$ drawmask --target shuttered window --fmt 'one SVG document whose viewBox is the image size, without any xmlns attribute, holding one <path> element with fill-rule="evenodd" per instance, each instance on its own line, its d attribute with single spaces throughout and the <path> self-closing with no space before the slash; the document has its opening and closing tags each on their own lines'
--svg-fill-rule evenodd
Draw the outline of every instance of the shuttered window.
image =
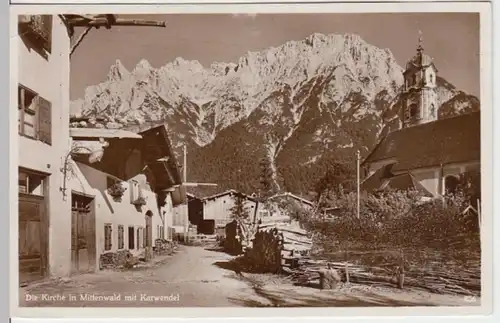
<svg viewBox="0 0 500 323">
<path fill-rule="evenodd" d="M 135 235 L 134 237 L 135 230 L 133 226 L 132 227 L 128 227 L 128 244 L 129 250 L 134 250 L 135 248 Z"/>
<path fill-rule="evenodd" d="M 140 248 L 141 238 L 140 236 L 141 232 L 141 228 L 137 228 L 136 237 L 137 241 L 136 242 L 136 249 L 139 250 Z"/>
<path fill-rule="evenodd" d="M 111 224 L 105 224 L 104 230 L 105 240 L 105 245 L 104 247 L 105 251 L 108 251 L 112 249 L 112 228 Z"/>
<path fill-rule="evenodd" d="M 19 134 L 32 139 L 39 140 L 47 144 L 51 145 L 51 141 L 52 135 L 51 131 L 52 127 L 51 122 L 51 103 L 33 91 L 19 84 L 18 89 L 18 130 Z"/>
<path fill-rule="evenodd" d="M 52 141 L 51 140 L 51 103 L 38 95 L 38 127 L 39 125 L 38 132 L 39 140 L 47 144 L 51 145 Z"/>
<path fill-rule="evenodd" d="M 118 249 L 123 249 L 124 247 L 124 227 L 123 225 L 119 225 L 118 228 Z"/>
</svg>

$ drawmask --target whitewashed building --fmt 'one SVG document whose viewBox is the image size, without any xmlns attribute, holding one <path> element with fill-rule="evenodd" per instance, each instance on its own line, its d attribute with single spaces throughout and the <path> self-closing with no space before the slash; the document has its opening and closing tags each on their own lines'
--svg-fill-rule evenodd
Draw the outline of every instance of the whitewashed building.
<svg viewBox="0 0 500 323">
<path fill-rule="evenodd" d="M 72 260 L 74 271 L 79 273 L 93 271 L 99 268 L 100 257 L 104 254 L 127 250 L 135 256 L 144 255 L 146 259 L 152 258 L 156 240 L 169 240 L 174 215 L 173 210 L 175 206 L 185 204 L 186 198 L 183 192 L 180 172 L 170 144 L 165 126 L 159 126 L 139 133 L 112 129 L 82 128 L 71 128 L 70 132 L 73 139 L 72 147 L 72 162 L 67 173 L 67 180 L 71 193 L 73 225 L 73 237 L 77 239 L 72 248 L 74 254 Z"/>
<path fill-rule="evenodd" d="M 13 20 L 12 30 L 17 30 L 17 37 L 11 37 L 11 46 L 16 49 L 13 59 L 17 68 L 17 73 L 12 73 L 13 85 L 12 104 L 17 105 L 18 117 L 18 133 L 17 138 L 18 150 L 19 232 L 19 279 L 21 283 L 39 279 L 52 275 L 66 275 L 70 270 L 71 264 L 66 255 L 70 241 L 70 235 L 62 235 L 57 233 L 71 231 L 70 205 L 65 202 L 60 190 L 64 178 L 61 170 L 69 145 L 69 65 L 70 38 L 64 22 L 56 15 L 22 15 Z"/>
<path fill-rule="evenodd" d="M 453 117 L 438 119 L 439 111 L 437 104 L 437 70 L 431 58 L 423 52 L 422 44 L 419 44 L 416 55 L 408 61 L 403 75 L 405 80 L 402 96 L 402 107 L 400 113 L 400 124 L 402 128 L 388 133 L 384 136 L 362 163 L 365 178 L 360 186 L 362 190 L 370 192 L 391 189 L 403 190 L 410 189 L 415 189 L 421 192 L 428 198 L 437 198 L 455 190 L 459 181 L 460 174 L 470 171 L 477 171 L 480 167 L 481 136 L 480 111 L 473 112 Z"/>
<path fill-rule="evenodd" d="M 110 26 L 117 19 L 113 15 L 20 15 L 12 17 L 10 28 L 14 32 L 10 37 L 13 50 L 11 59 L 13 68 L 11 78 L 12 87 L 11 104 L 18 107 L 18 134 L 13 136 L 18 146 L 17 164 L 18 194 L 18 234 L 19 282 L 23 284 L 53 276 L 65 276 L 83 271 L 91 271 L 97 267 L 96 260 L 106 239 L 100 230 L 107 231 L 98 221 L 116 222 L 106 218 L 105 212 L 96 212 L 100 207 L 99 197 L 84 192 L 94 192 L 102 183 L 103 175 L 82 161 L 72 162 L 73 153 L 69 127 L 70 57 L 72 50 L 71 37 L 74 32 L 74 26 Z M 164 27 L 164 22 L 143 22 L 122 18 L 120 24 L 156 26 Z M 91 153 L 90 159 L 95 162 L 101 158 L 103 150 Z M 175 188 L 170 194 L 173 202 L 182 195 Z M 83 182 L 74 183 L 68 177 L 68 167 L 71 173 Z M 158 204 L 147 198 L 147 207 L 158 210 Z M 158 223 L 158 236 L 163 236 L 164 226 Z M 104 137 L 92 136 L 93 141 L 104 143 Z M 123 231 L 131 230 L 127 225 L 133 219 L 124 221 Z M 138 192 L 134 183 L 130 192 Z M 94 212 L 94 218 L 86 216 Z M 150 232 L 155 232 L 154 228 L 152 223 Z M 151 167 L 160 167 L 152 162 Z M 119 143 L 109 147 L 120 147 Z M 98 203 L 87 203 L 93 199 Z M 114 208 L 121 213 L 120 207 Z"/>
</svg>

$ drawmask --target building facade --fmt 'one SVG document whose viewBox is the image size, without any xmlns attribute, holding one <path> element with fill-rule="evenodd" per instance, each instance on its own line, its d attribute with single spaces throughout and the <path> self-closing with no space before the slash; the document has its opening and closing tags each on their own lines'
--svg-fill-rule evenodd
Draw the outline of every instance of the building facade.
<svg viewBox="0 0 500 323">
<path fill-rule="evenodd" d="M 23 15 L 18 17 L 17 23 L 19 36 L 15 39 L 17 51 L 17 79 L 18 131 L 18 150 L 19 226 L 19 279 L 21 283 L 39 279 L 52 275 L 63 275 L 69 272 L 70 264 L 61 253 L 48 251 L 67 244 L 66 237 L 57 233 L 71 231 L 71 225 L 67 216 L 70 212 L 70 206 L 64 200 L 60 190 L 62 179 L 61 167 L 69 145 L 69 77 L 70 65 L 69 61 L 70 39 L 65 23 L 56 15 Z"/>
<path fill-rule="evenodd" d="M 398 190 L 414 189 L 419 191 L 429 198 L 435 198 L 453 192 L 457 185 L 461 174 L 470 171 L 477 171 L 480 167 L 481 134 L 480 119 L 480 112 L 474 112 L 444 119 L 438 119 L 436 84 L 437 70 L 429 56 L 423 53 L 423 49 L 420 43 L 416 54 L 407 64 L 404 72 L 403 101 L 400 118 L 403 128 L 386 134 L 361 164 L 364 171 L 364 179 L 361 185 L 362 190 L 370 192 L 383 190 L 391 188 Z"/>
<path fill-rule="evenodd" d="M 235 205 L 236 199 L 241 197 L 244 201 L 243 204 L 249 215 L 257 220 L 258 218 L 259 203 L 256 199 L 252 197 L 233 190 L 228 190 L 228 191 L 207 197 L 202 199 L 203 207 L 203 227 L 206 234 L 214 234 L 218 231 L 221 235 L 225 235 L 225 226 L 233 220 L 232 215 L 232 209 Z"/>
<path fill-rule="evenodd" d="M 97 150 L 92 152 L 86 162 L 73 160 L 73 143 L 70 137 L 69 102 L 70 55 L 72 51 L 71 40 L 75 26 L 101 26 L 110 27 L 117 20 L 114 15 L 66 15 L 20 15 L 11 20 L 17 27 L 17 37 L 11 37 L 11 46 L 17 50 L 13 58 L 18 72 L 11 75 L 17 94 L 12 93 L 12 103 L 18 105 L 18 162 L 18 232 L 19 280 L 22 284 L 52 276 L 66 276 L 72 273 L 92 270 L 96 267 L 98 255 L 110 242 L 100 230 L 107 232 L 99 221 L 116 222 L 109 217 L 96 195 L 89 195 L 81 191 L 93 192 L 102 187 L 102 179 L 112 173 L 89 165 L 102 159 L 106 142 L 101 136 L 97 140 Z M 147 166 L 153 168 L 159 183 L 167 183 L 167 187 L 154 186 L 155 198 L 150 198 L 147 187 L 138 191 L 137 185 L 129 187 L 129 191 L 144 193 L 145 205 L 151 207 L 150 218 L 154 220 L 148 226 L 148 237 L 152 237 L 156 231 L 158 237 L 163 238 L 164 222 L 155 222 L 154 213 L 160 204 L 152 202 L 159 196 L 162 210 L 157 212 L 160 218 L 170 198 L 173 205 L 182 198 L 180 176 L 175 177 L 171 162 L 164 163 L 160 160 L 149 160 Z M 114 245 L 128 243 L 132 249 L 132 240 L 136 240 L 139 223 L 126 211 L 115 205 L 124 218 L 131 217 L 124 223 L 134 223 L 134 230 L 120 226 L 120 241 Z M 165 27 L 163 22 L 144 22 L 122 18 L 122 24 Z M 152 134 L 160 138 L 159 149 L 164 152 L 167 138 L 164 132 Z M 71 165 L 71 172 L 78 175 L 79 183 L 73 182 L 68 178 L 68 169 Z M 121 166 L 130 165 L 138 164 L 123 158 Z M 121 236 L 127 237 L 127 233 L 135 238 L 123 242 Z M 141 177 L 134 178 L 138 173 L 131 177 L 140 187 Z M 177 183 L 170 193 L 163 191 L 171 189 L 170 181 Z M 146 146 L 146 156 L 151 156 L 151 147 Z M 149 133 L 147 142 L 155 142 Z M 123 149 L 115 142 L 112 147 Z M 171 177 L 165 180 L 165 172 Z M 135 241 L 134 248 L 141 243 Z"/>
<path fill-rule="evenodd" d="M 72 271 L 76 273 L 97 270 L 102 255 L 127 250 L 134 256 L 143 256 L 147 259 L 151 258 L 157 240 L 167 240 L 172 227 L 175 206 L 185 204 L 185 199 L 180 192 L 180 173 L 163 125 L 138 133 L 121 130 L 84 128 L 71 129 L 72 142 L 72 164 L 67 174 L 67 184 L 71 191 L 72 219 L 72 253 L 71 257 Z"/>
</svg>

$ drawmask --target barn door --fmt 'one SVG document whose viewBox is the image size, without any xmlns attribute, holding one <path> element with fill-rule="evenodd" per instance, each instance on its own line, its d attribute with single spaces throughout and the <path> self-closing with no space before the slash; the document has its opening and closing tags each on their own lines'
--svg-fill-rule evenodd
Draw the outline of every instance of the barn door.
<svg viewBox="0 0 500 323">
<path fill-rule="evenodd" d="M 48 235 L 46 215 L 45 208 L 44 197 L 33 195 L 19 193 L 19 281 L 21 284 L 40 279 L 47 275 Z"/>
<path fill-rule="evenodd" d="M 74 193 L 72 195 L 72 216 L 71 249 L 72 253 L 71 257 L 72 261 L 72 272 L 75 274 L 95 271 L 96 261 L 95 238 L 95 219 L 93 207 L 93 198 Z"/>
</svg>

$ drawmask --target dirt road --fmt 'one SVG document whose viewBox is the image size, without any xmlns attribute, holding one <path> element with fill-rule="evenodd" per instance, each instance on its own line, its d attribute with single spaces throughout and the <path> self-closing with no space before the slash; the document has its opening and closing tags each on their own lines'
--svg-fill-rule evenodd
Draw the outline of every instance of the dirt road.
<svg viewBox="0 0 500 323">
<path fill-rule="evenodd" d="M 81 307 L 216 307 L 239 306 L 276 306 L 280 307 L 299 306 L 374 306 L 479 305 L 479 299 L 471 300 L 458 296 L 434 295 L 426 292 L 404 291 L 368 288 L 361 286 L 352 286 L 333 291 L 322 291 L 315 289 L 295 286 L 279 277 L 271 275 L 254 275 L 237 273 L 231 270 L 224 269 L 219 265 L 231 260 L 230 256 L 220 252 L 206 250 L 200 247 L 182 247 L 176 254 L 151 267 L 122 271 L 104 271 L 94 274 L 87 274 L 57 281 L 20 288 L 19 293 L 20 306 Z"/>
</svg>

